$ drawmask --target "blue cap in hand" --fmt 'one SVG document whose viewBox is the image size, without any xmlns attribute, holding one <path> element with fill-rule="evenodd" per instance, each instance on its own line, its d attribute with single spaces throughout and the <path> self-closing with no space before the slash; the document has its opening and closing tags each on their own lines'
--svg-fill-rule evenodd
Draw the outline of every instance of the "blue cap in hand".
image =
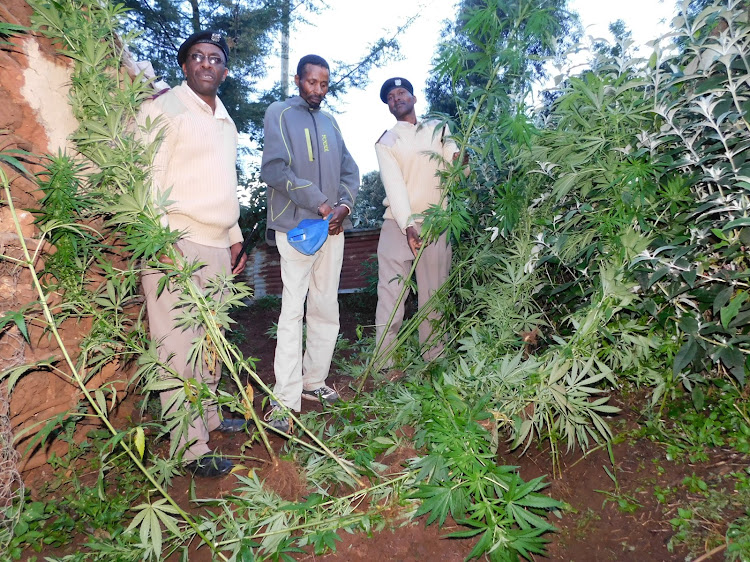
<svg viewBox="0 0 750 562">
<path fill-rule="evenodd" d="M 329 218 L 321 219 L 304 219 L 293 229 L 287 233 L 287 237 L 288 241 L 292 247 L 301 253 L 307 255 L 314 255 L 322 246 L 328 237 Z"/>
</svg>

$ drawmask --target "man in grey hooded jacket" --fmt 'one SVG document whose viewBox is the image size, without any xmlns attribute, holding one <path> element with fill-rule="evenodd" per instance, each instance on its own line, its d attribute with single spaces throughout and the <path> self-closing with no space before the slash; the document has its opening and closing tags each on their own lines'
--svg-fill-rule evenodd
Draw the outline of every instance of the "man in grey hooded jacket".
<svg viewBox="0 0 750 562">
<path fill-rule="evenodd" d="M 349 218 L 360 183 L 358 167 L 347 150 L 337 123 L 331 115 L 320 110 L 320 104 L 328 91 L 329 65 L 324 59 L 316 55 L 306 55 L 299 62 L 295 79 L 300 94 L 281 102 L 275 102 L 267 109 L 264 120 L 264 147 L 260 177 L 267 185 L 267 241 L 279 249 L 283 285 L 282 306 L 278 324 L 274 370 L 276 381 L 273 395 L 287 407 L 299 412 L 302 398 L 332 402 L 338 399 L 337 393 L 325 384 L 339 330 L 338 287 L 343 259 L 344 229 L 352 226 Z M 312 256 L 300 253 L 289 244 L 286 234 L 302 220 L 330 216 L 329 236 L 321 248 Z M 279 405 L 273 401 L 267 419 L 271 425 L 283 432 L 289 431 L 289 421 L 279 414 Z M 303 318 L 306 303 L 307 336 L 304 357 L 302 353 Z"/>
</svg>

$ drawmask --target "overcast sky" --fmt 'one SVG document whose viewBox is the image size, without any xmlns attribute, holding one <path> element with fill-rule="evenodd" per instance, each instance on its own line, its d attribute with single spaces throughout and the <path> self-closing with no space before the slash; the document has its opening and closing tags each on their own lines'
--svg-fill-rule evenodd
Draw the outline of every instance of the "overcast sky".
<svg viewBox="0 0 750 562">
<path fill-rule="evenodd" d="M 444 21 L 455 16 L 456 0 L 380 0 L 373 2 L 350 0 L 325 0 L 330 7 L 319 14 L 307 14 L 309 24 L 299 24 L 290 35 L 290 74 L 294 74 L 297 61 L 306 54 L 313 53 L 323 56 L 331 63 L 336 60 L 355 61 L 367 52 L 367 46 L 394 30 L 411 16 L 419 16 L 400 38 L 402 60 L 391 63 L 385 68 L 374 69 L 370 74 L 370 84 L 364 90 L 348 92 L 330 107 L 340 125 L 348 148 L 359 165 L 361 174 L 378 169 L 373 145 L 383 132 L 396 122 L 379 98 L 379 89 L 386 79 L 393 76 L 404 76 L 413 83 L 418 100 L 416 107 L 418 114 L 426 110 L 423 88 L 431 67 L 431 63 Z M 644 43 L 663 33 L 674 14 L 675 0 L 629 0 L 625 2 L 609 2 L 605 0 L 570 0 L 569 8 L 579 12 L 589 35 L 609 37 L 607 24 L 622 18 L 638 43 Z M 269 72 L 271 81 L 279 81 L 278 68 L 271 68 Z M 289 93 L 294 93 L 293 83 Z"/>
</svg>

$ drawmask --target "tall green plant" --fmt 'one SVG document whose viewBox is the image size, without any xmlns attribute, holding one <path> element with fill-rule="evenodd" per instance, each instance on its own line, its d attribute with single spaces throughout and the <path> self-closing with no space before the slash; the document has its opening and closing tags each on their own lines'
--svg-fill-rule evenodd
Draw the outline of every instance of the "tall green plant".
<svg viewBox="0 0 750 562">
<path fill-rule="evenodd" d="M 458 345 L 456 354 L 448 357 L 447 373 L 468 398 L 480 388 L 493 398 L 493 409 L 508 428 L 516 445 L 529 444 L 536 438 L 549 438 L 555 452 L 559 440 L 584 448 L 611 435 L 604 418 L 614 411 L 598 386 L 605 380 L 614 382 L 611 370 L 604 362 L 591 360 L 598 353 L 597 329 L 630 299 L 630 288 L 622 279 L 622 258 L 609 265 L 606 260 L 585 279 L 587 298 L 563 316 L 544 292 L 557 272 L 546 253 L 545 229 L 557 222 L 544 187 L 557 165 L 541 158 L 545 132 L 536 128 L 524 101 L 530 89 L 533 64 L 524 59 L 533 43 L 555 44 L 549 33 L 557 27 L 552 9 L 529 2 L 487 2 L 466 14 L 461 31 L 469 46 L 461 44 L 443 46 L 437 67 L 451 82 L 463 84 L 456 135 L 460 145 L 471 150 L 472 179 L 464 183 L 446 178 L 448 213 L 433 212 L 427 223 L 438 232 L 448 227 L 456 239 L 457 256 L 440 305 L 450 323 L 443 328 Z M 510 356 L 538 352 L 538 359 L 528 361 L 522 369 L 505 368 Z M 610 241 L 619 240 L 617 229 L 608 234 Z M 513 17 L 499 18 L 501 12 Z M 594 148 L 608 152 L 605 146 Z"/>
<path fill-rule="evenodd" d="M 545 64 L 547 58 L 554 55 L 563 43 L 574 40 L 577 34 L 576 28 L 580 25 L 576 14 L 566 10 L 566 0 L 543 0 L 532 2 L 521 0 L 504 0 L 497 2 L 486 2 L 482 0 L 462 0 L 458 5 L 455 20 L 446 24 L 437 54 L 439 60 L 459 48 L 465 55 L 461 76 L 453 74 L 451 80 L 446 80 L 443 72 L 437 67 L 428 80 L 426 94 L 430 111 L 448 114 L 455 118 L 465 112 L 467 97 L 485 82 L 486 75 L 480 63 L 475 71 L 474 66 L 487 53 L 488 39 L 494 42 L 491 48 L 502 53 L 506 63 L 499 78 L 500 90 L 515 94 L 522 88 L 527 91 L 531 80 L 543 77 L 546 73 Z M 481 26 L 477 27 L 475 17 L 480 10 L 494 12 L 494 20 L 507 23 L 499 33 L 490 30 L 490 19 L 483 16 Z"/>
<path fill-rule="evenodd" d="M 646 60 L 600 48 L 592 69 L 564 81 L 540 128 L 509 129 L 502 161 L 485 149 L 474 167 L 488 182 L 474 199 L 453 188 L 449 195 L 472 209 L 473 223 L 491 231 L 491 236 L 465 235 L 469 244 L 461 243 L 445 305 L 453 323 L 447 330 L 462 344 L 456 357 L 449 357 L 455 378 L 476 391 L 471 381 L 497 391 L 495 406 L 501 419 L 509 421 L 515 444 L 537 436 L 580 446 L 611 437 L 605 417 L 617 410 L 606 404 L 606 394 L 627 380 L 652 388 L 653 404 L 686 390 L 692 393 L 694 407 L 702 409 L 707 378 L 729 377 L 744 386 L 747 366 L 750 307 L 747 297 L 748 188 L 747 53 L 748 31 L 743 3 L 729 1 L 688 16 L 688 2 L 675 22 L 681 50 L 669 49 L 654 41 L 654 54 Z M 468 138 L 482 140 L 481 132 L 497 132 L 510 106 L 494 105 L 498 112 L 477 112 Z M 518 371 L 497 368 L 519 353 L 535 356 L 534 366 Z M 498 373 L 515 373 L 516 393 Z M 480 87 L 472 99 L 488 99 Z M 518 292 L 526 279 L 532 290 Z M 539 330 L 527 339 L 532 325 Z"/>
</svg>

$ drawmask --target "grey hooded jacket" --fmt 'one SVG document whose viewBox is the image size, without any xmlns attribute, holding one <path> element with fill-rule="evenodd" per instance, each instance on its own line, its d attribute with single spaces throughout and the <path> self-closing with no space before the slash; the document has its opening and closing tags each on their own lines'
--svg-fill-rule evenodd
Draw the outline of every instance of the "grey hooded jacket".
<svg viewBox="0 0 750 562">
<path fill-rule="evenodd" d="M 359 170 L 347 149 L 336 121 L 331 115 L 318 109 L 311 109 L 303 98 L 295 96 L 281 102 L 276 102 L 269 106 L 264 116 L 264 146 L 261 168 L 261 178 L 267 185 L 267 221 L 266 240 L 275 246 L 275 231 L 287 233 L 303 219 L 318 218 L 317 208 L 325 202 L 332 206 L 342 203 L 353 209 L 360 183 Z M 348 217 L 344 222 L 344 228 L 352 228 L 351 222 Z"/>
</svg>

